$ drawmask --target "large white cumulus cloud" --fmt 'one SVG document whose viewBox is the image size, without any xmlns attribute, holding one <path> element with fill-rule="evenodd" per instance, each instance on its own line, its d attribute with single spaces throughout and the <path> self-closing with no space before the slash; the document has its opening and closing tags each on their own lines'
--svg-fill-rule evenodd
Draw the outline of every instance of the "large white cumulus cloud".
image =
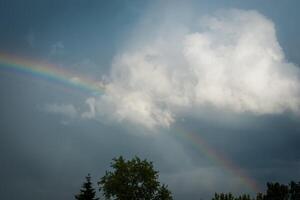
<svg viewBox="0 0 300 200">
<path fill-rule="evenodd" d="M 97 115 L 108 115 L 120 121 L 125 120 L 151 127 L 160 126 L 169 126 L 183 111 L 189 111 L 206 106 L 210 106 L 223 110 L 234 112 L 251 112 L 255 114 L 265 114 L 280 113 L 286 111 L 299 112 L 300 94 L 299 68 L 286 60 L 283 52 L 277 40 L 273 22 L 256 11 L 230 10 L 215 15 L 202 18 L 200 25 L 193 25 L 185 29 L 173 27 L 154 38 L 137 41 L 135 48 L 129 48 L 115 58 L 109 75 L 105 94 L 94 102 Z"/>
</svg>

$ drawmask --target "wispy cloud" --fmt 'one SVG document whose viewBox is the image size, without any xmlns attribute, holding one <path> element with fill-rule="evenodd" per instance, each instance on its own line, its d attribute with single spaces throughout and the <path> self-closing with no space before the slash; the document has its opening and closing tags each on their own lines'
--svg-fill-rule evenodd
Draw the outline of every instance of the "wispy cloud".
<svg viewBox="0 0 300 200">
<path fill-rule="evenodd" d="M 47 104 L 43 107 L 42 111 L 43 110 L 50 113 L 57 114 L 65 116 L 72 118 L 74 118 L 78 117 L 78 112 L 76 108 L 71 104 Z"/>
<path fill-rule="evenodd" d="M 64 45 L 62 41 L 59 41 L 55 42 L 55 43 L 51 45 L 50 54 L 51 55 L 61 55 L 64 51 L 65 46 Z"/>
<path fill-rule="evenodd" d="M 95 116 L 95 102 L 96 102 L 95 98 L 88 98 L 86 101 L 87 106 L 88 104 L 89 110 L 87 111 L 82 113 L 81 116 L 82 118 L 87 119 L 94 118 Z"/>
</svg>

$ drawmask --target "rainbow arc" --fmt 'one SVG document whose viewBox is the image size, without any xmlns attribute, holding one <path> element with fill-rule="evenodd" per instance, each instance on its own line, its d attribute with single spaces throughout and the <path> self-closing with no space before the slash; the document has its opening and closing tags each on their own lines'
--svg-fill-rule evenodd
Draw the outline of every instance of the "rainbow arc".
<svg viewBox="0 0 300 200">
<path fill-rule="evenodd" d="M 2 69 L 14 72 L 28 75 L 52 82 L 57 83 L 88 92 L 95 94 L 103 94 L 105 91 L 105 86 L 99 82 L 70 72 L 63 68 L 55 65 L 30 60 L 15 56 L 0 53 L 0 69 Z M 181 138 L 188 141 L 193 144 L 211 160 L 221 166 L 225 169 L 241 179 L 243 183 L 249 187 L 252 191 L 256 192 L 260 191 L 258 186 L 254 179 L 250 178 L 244 171 L 223 155 L 218 152 L 214 149 L 198 134 L 187 131 L 182 130 L 179 127 L 176 134 Z"/>
<path fill-rule="evenodd" d="M 42 79 L 47 81 L 55 83 L 59 83 L 66 86 L 95 94 L 102 94 L 105 90 L 105 86 L 101 82 L 93 80 L 83 76 L 79 76 L 76 74 L 66 70 L 63 68 L 56 65 L 34 61 L 27 59 L 22 58 L 15 56 L 4 54 L 0 54 L 0 69 L 5 69 L 14 73 L 26 74 L 36 78 Z"/>
</svg>

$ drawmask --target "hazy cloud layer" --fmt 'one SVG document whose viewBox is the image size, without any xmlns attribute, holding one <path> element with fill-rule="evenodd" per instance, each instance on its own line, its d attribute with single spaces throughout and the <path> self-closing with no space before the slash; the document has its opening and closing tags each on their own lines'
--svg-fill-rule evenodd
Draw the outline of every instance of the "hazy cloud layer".
<svg viewBox="0 0 300 200">
<path fill-rule="evenodd" d="M 72 118 L 74 118 L 78 116 L 78 112 L 74 105 L 70 104 L 47 104 L 41 109 L 43 110 L 50 113 L 57 114 L 65 116 Z"/>
<path fill-rule="evenodd" d="M 159 36 L 148 40 L 144 38 L 140 41 L 133 42 L 128 50 L 115 57 L 106 89 L 106 93 L 95 101 L 88 100 L 92 115 L 83 114 L 87 117 L 103 115 L 109 116 L 120 121 L 128 121 L 144 125 L 148 127 L 162 126 L 167 127 L 181 114 L 188 111 L 197 110 L 204 106 L 210 106 L 219 109 L 238 113 L 245 112 L 250 112 L 258 115 L 280 113 L 287 111 L 298 112 L 300 103 L 300 93 L 299 70 L 294 64 L 287 61 L 276 37 L 276 32 L 273 22 L 261 14 L 255 11 L 234 10 L 220 12 L 214 15 L 201 18 L 200 23 L 191 25 L 185 29 L 177 23 L 173 26 L 169 24 L 167 30 L 161 29 L 162 25 L 158 25 L 157 29 L 163 31 Z M 139 31 L 133 38 L 139 38 L 143 31 Z"/>
</svg>

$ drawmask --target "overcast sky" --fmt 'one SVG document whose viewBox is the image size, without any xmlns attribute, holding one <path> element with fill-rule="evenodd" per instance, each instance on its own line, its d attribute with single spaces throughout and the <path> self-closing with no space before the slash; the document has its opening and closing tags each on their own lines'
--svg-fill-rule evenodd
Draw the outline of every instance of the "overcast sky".
<svg viewBox="0 0 300 200">
<path fill-rule="evenodd" d="M 32 63 L 44 63 L 72 73 L 73 77 L 63 77 L 81 81 L 85 77 L 102 86 L 100 95 L 33 73 L 23 73 L 17 70 L 10 70 L 0 58 L 0 194 L 3 199 L 45 200 L 52 199 L 71 200 L 78 191 L 86 175 L 90 173 L 95 184 L 108 168 L 112 158 L 121 155 L 129 159 L 136 155 L 154 162 L 154 166 L 160 173 L 160 181 L 168 185 L 175 199 L 210 199 L 215 192 L 249 193 L 253 195 L 258 191 L 264 191 L 266 181 L 278 181 L 284 183 L 300 180 L 300 54 L 299 2 L 295 0 L 283 1 L 278 0 L 220 1 L 209 0 L 197 1 L 166 1 L 114 0 L 110 1 L 90 0 L 1 0 L 0 5 L 0 55 L 9 55 L 28 60 Z M 24 69 L 28 68 L 24 62 Z"/>
</svg>

